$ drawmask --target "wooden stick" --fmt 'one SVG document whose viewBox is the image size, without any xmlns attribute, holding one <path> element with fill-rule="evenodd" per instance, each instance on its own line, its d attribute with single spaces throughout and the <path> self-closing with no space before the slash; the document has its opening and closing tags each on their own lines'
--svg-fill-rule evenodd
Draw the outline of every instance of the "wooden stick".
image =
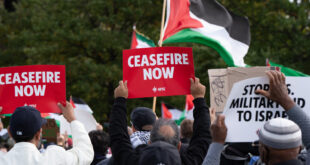
<svg viewBox="0 0 310 165">
<path fill-rule="evenodd" d="M 165 18 L 166 4 L 167 0 L 164 0 L 163 5 L 162 15 L 161 26 L 160 34 L 159 47 L 162 47 L 163 38 L 164 32 L 163 33 L 164 26 Z M 152 109 L 155 114 L 157 113 L 155 113 L 156 107 L 156 103 L 157 97 L 153 97 L 153 105 Z"/>
<path fill-rule="evenodd" d="M 155 109 L 156 111 L 156 103 L 157 97 L 155 97 L 157 96 L 153 97 L 153 105 L 152 109 L 155 114 L 156 114 Z"/>
<path fill-rule="evenodd" d="M 164 34 L 163 30 L 164 30 L 165 15 L 166 3 L 167 3 L 166 0 L 164 0 L 163 5 L 162 18 L 161 23 L 160 38 L 159 43 L 159 47 L 162 47 L 163 38 Z"/>
</svg>

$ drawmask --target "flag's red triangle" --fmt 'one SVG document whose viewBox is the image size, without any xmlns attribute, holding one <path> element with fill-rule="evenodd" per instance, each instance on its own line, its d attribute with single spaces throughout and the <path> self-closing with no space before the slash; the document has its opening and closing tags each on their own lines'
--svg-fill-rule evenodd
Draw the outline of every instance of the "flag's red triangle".
<svg viewBox="0 0 310 165">
<path fill-rule="evenodd" d="M 185 109 L 188 111 L 193 109 L 194 107 L 193 99 L 194 101 L 194 99 L 192 95 L 186 95 L 186 102 Z"/>
<path fill-rule="evenodd" d="M 164 103 L 162 103 L 162 117 L 168 119 L 172 119 L 172 115 L 170 111 L 168 109 Z"/>
<path fill-rule="evenodd" d="M 132 35 L 131 45 L 131 49 L 135 49 L 136 48 L 138 44 L 136 36 L 136 32 L 134 28 Z"/>
<path fill-rule="evenodd" d="M 74 109 L 75 107 L 76 109 L 76 107 L 72 99 L 72 97 L 70 97 L 70 103 Z"/>
<path fill-rule="evenodd" d="M 167 11 L 168 9 L 168 16 L 165 27 L 165 31 L 163 39 L 164 40 L 178 32 L 186 28 L 198 28 L 203 27 L 202 23 L 197 20 L 193 19 L 190 15 L 190 1 L 188 0 L 170 0 L 170 4 L 166 5 L 168 6 Z"/>
</svg>

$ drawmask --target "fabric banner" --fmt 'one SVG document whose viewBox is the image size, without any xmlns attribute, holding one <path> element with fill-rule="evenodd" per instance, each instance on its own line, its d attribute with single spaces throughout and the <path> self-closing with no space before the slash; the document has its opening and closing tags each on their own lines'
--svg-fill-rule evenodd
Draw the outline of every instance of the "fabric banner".
<svg viewBox="0 0 310 165">
<path fill-rule="evenodd" d="M 158 47 L 156 48 L 152 48 L 132 49 L 123 51 L 123 81 L 127 81 L 129 92 L 128 98 L 140 98 L 147 97 L 162 96 L 183 95 L 190 94 L 190 83 L 189 79 L 195 77 L 192 50 L 192 48 L 174 47 Z"/>
<path fill-rule="evenodd" d="M 266 77 L 258 77 L 256 78 L 252 78 L 237 82 L 233 86 L 228 99 L 224 110 L 225 118 L 225 122 L 228 128 L 228 132 L 226 142 L 253 142 L 258 140 L 257 131 L 259 129 L 263 126 L 265 122 L 273 118 L 281 117 L 286 119 L 288 116 L 280 105 L 265 97 L 254 92 L 257 89 L 262 89 L 269 90 L 269 79 Z M 310 114 L 309 110 L 310 94 L 309 96 L 310 86 L 306 84 L 310 84 L 310 78 L 304 77 L 287 77 L 286 80 L 289 95 L 295 102 L 298 105 L 309 115 Z"/>
<path fill-rule="evenodd" d="M 8 67 L 0 68 L 0 104 L 3 108 L 1 114 L 12 114 L 17 107 L 26 105 L 35 107 L 37 109 L 42 113 L 61 113 L 61 112 L 57 105 L 58 102 L 66 102 L 66 84 L 65 65 L 30 65 L 28 66 L 24 66 Z"/>
</svg>

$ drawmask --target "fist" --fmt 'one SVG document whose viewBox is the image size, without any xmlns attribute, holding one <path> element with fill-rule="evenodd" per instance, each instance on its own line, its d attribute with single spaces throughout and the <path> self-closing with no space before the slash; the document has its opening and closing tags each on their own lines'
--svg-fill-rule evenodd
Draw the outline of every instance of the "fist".
<svg viewBox="0 0 310 165">
<path fill-rule="evenodd" d="M 190 88 L 192 96 L 195 98 L 204 98 L 205 94 L 206 87 L 200 83 L 199 77 L 198 79 L 196 76 L 194 81 L 192 78 L 190 78 L 191 86 Z"/>
<path fill-rule="evenodd" d="M 119 85 L 114 91 L 114 97 L 116 98 L 121 97 L 128 98 L 128 94 L 127 81 L 125 81 L 125 84 L 122 80 L 121 82 L 120 80 Z"/>
</svg>

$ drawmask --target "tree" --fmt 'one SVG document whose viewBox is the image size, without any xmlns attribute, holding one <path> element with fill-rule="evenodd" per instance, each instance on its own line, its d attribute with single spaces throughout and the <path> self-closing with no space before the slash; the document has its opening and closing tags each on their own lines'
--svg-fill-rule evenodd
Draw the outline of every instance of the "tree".
<svg viewBox="0 0 310 165">
<path fill-rule="evenodd" d="M 122 78 L 122 50 L 130 48 L 130 40 L 133 24 L 137 23 L 137 29 L 155 41 L 159 38 L 162 7 L 162 0 L 74 0 L 69 1 L 59 0 L 21 0 L 15 7 L 15 12 L 7 12 L 2 5 L 0 9 L 0 66 L 28 65 L 37 64 L 61 64 L 66 65 L 67 83 L 67 96 L 81 97 L 93 108 L 96 119 L 102 122 L 108 120 L 108 115 L 113 103 L 113 92 L 118 83 Z M 305 0 L 300 3 L 283 0 L 262 1 L 258 0 L 240 0 L 236 1 L 226 0 L 219 1 L 230 10 L 240 15 L 248 16 L 251 23 L 252 42 L 245 62 L 250 65 L 264 65 L 266 57 L 273 61 L 309 74 L 309 39 L 309 3 Z M 213 49 L 198 44 L 184 43 L 182 44 L 170 44 L 170 46 L 186 46 L 193 47 L 195 68 L 195 73 L 209 89 L 207 69 L 227 67 L 225 63 Z M 175 96 L 173 97 L 159 97 L 157 103 L 157 113 L 160 117 L 160 102 L 165 101 L 183 110 L 185 102 L 185 96 Z M 127 100 L 130 111 L 136 106 L 152 107 L 152 98 Z"/>
</svg>

